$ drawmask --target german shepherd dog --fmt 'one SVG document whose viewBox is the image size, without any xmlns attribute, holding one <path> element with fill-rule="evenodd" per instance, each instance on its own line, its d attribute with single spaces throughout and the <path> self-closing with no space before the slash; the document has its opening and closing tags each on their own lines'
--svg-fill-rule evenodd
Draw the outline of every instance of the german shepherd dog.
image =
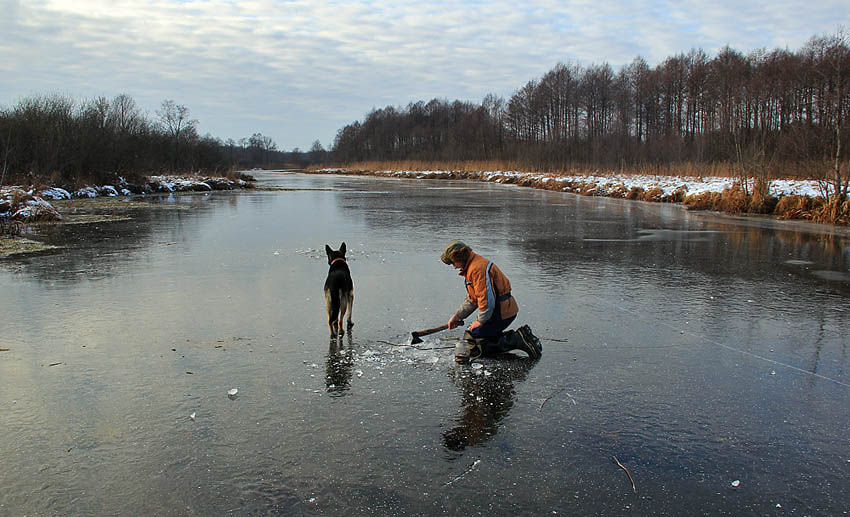
<svg viewBox="0 0 850 517">
<path fill-rule="evenodd" d="M 329 271 L 324 287 L 324 294 L 331 339 L 345 335 L 342 324 L 347 312 L 347 328 L 349 329 L 353 326 L 352 317 L 354 294 L 353 282 L 345 259 L 346 247 L 344 241 L 337 252 L 333 250 L 326 244 L 326 252 L 328 257 Z"/>
</svg>

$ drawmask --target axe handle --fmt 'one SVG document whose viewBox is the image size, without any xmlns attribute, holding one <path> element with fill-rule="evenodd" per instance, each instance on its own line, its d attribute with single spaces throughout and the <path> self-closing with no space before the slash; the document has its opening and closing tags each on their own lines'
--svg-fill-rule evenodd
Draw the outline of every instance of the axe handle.
<svg viewBox="0 0 850 517">
<path fill-rule="evenodd" d="M 448 324 L 444 324 L 437 327 L 432 328 L 418 331 L 415 331 L 411 334 L 415 337 L 419 337 L 435 333 L 444 330 L 448 329 Z"/>
<path fill-rule="evenodd" d="M 444 324 L 437 327 L 412 332 L 412 336 L 415 338 L 422 336 L 428 335 L 448 329 L 448 324 Z M 457 326 L 461 326 L 465 323 L 463 321 L 459 321 Z"/>
</svg>

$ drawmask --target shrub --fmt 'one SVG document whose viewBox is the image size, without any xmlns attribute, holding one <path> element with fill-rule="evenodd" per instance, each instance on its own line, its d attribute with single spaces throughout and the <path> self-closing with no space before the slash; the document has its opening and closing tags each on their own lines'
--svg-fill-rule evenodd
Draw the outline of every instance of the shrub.
<svg viewBox="0 0 850 517">
<path fill-rule="evenodd" d="M 12 220 L 11 217 L 5 216 L 0 216 L 0 238 L 11 237 L 17 237 L 21 235 L 22 231 L 22 226 L 20 222 L 15 220 Z"/>
<path fill-rule="evenodd" d="M 810 219 L 812 216 L 811 212 L 813 204 L 812 199 L 806 196 L 792 195 L 788 195 L 780 198 L 774 207 L 773 214 L 784 219 Z"/>
<path fill-rule="evenodd" d="M 610 190 L 608 195 L 611 197 L 622 198 L 626 198 L 630 191 L 621 183 L 613 186 Z"/>
<path fill-rule="evenodd" d="M 756 188 L 750 197 L 748 209 L 750 213 L 765 214 L 773 213 L 778 201 L 775 197 L 771 196 L 763 189 Z"/>
<path fill-rule="evenodd" d="M 664 193 L 662 189 L 658 187 L 654 187 L 645 192 L 644 192 L 641 198 L 643 201 L 659 202 L 663 199 Z"/>
<path fill-rule="evenodd" d="M 677 203 L 682 203 L 684 200 L 687 193 L 687 187 L 683 186 L 678 188 L 670 194 L 665 196 L 663 200 L 666 202 Z"/>
<path fill-rule="evenodd" d="M 626 193 L 625 198 L 631 200 L 641 199 L 645 192 L 644 188 L 634 186 Z"/>
<path fill-rule="evenodd" d="M 741 187 L 740 184 L 736 184 L 731 187 L 721 191 L 718 209 L 725 212 L 740 214 L 746 212 L 749 205 L 749 200 L 747 195 Z"/>
<path fill-rule="evenodd" d="M 720 199 L 720 194 L 715 192 L 703 192 L 686 197 L 683 201 L 683 204 L 690 210 L 717 210 Z"/>
<path fill-rule="evenodd" d="M 828 202 L 824 202 L 812 209 L 812 220 L 816 222 L 834 224 L 841 224 L 845 225 L 850 224 L 850 200 L 843 198 L 834 198 Z"/>
</svg>

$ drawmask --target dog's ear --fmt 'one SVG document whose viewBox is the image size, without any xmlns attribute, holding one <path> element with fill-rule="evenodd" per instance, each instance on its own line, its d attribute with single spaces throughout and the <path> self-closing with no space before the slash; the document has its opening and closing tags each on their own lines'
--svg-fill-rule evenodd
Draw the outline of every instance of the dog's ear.
<svg viewBox="0 0 850 517">
<path fill-rule="evenodd" d="M 341 246 L 339 250 L 340 253 L 344 255 L 346 251 L 346 246 L 345 242 L 342 242 Z"/>
<path fill-rule="evenodd" d="M 333 250 L 326 244 L 325 249 L 326 247 L 326 253 L 328 256 L 329 258 L 332 254 Z"/>
</svg>

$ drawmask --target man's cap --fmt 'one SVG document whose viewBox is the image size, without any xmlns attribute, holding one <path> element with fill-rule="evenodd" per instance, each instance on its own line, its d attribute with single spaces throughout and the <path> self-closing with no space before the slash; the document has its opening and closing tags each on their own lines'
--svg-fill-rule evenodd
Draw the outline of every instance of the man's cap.
<svg viewBox="0 0 850 517">
<path fill-rule="evenodd" d="M 452 240 L 446 247 L 441 257 L 441 261 L 446 264 L 452 264 L 454 256 L 459 251 L 470 247 L 461 241 L 457 240 Z"/>
</svg>

